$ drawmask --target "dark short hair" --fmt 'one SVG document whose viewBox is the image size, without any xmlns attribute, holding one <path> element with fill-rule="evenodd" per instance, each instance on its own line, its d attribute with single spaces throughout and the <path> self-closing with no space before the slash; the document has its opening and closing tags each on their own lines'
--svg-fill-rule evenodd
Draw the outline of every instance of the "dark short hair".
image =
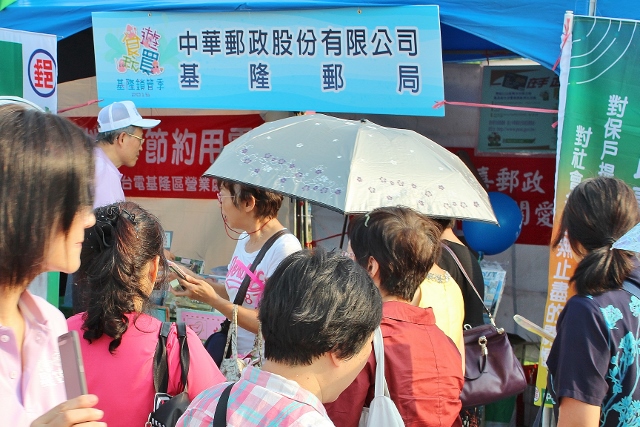
<svg viewBox="0 0 640 427">
<path fill-rule="evenodd" d="M 584 295 L 595 295 L 611 289 L 619 289 L 633 268 L 635 256 L 633 252 L 621 250 L 611 250 L 611 245 L 640 221 L 640 213 L 634 191 L 623 181 L 617 178 L 597 177 L 583 181 L 571 191 L 562 214 L 558 231 L 552 243 L 553 248 L 559 246 L 565 234 L 573 251 L 583 257 L 570 280 L 575 286 L 577 293 Z"/>
<path fill-rule="evenodd" d="M 382 303 L 380 294 L 366 271 L 348 258 L 334 253 L 328 253 L 321 249 L 298 251 L 286 257 L 267 281 L 259 309 L 259 318 L 264 338 L 265 359 L 290 365 L 309 365 L 318 357 L 328 352 L 334 352 L 340 359 L 348 359 L 356 355 L 368 343 L 372 333 L 380 323 L 382 315 Z"/>
<path fill-rule="evenodd" d="M 432 220 L 438 224 L 442 231 L 446 230 L 448 228 L 454 228 L 456 223 L 456 219 L 454 218 L 446 218 L 434 217 L 430 217 Z"/>
<path fill-rule="evenodd" d="M 136 126 L 128 126 L 123 128 L 109 131 L 103 132 L 98 133 L 96 137 L 96 142 L 105 142 L 109 144 L 113 145 L 116 140 L 123 132 L 133 134 L 137 128 Z"/>
<path fill-rule="evenodd" d="M 83 320 L 83 337 L 91 342 L 100 338 L 103 334 L 112 338 L 108 349 L 113 353 L 120 344 L 122 337 L 129 326 L 125 313 L 135 312 L 135 300 L 148 303 L 148 295 L 143 292 L 139 285 L 144 281 L 144 267 L 158 255 L 161 269 L 156 283 L 164 284 L 167 266 L 163 248 L 164 231 L 158 220 L 154 215 L 132 202 L 120 202 L 95 209 L 96 224 L 86 230 L 81 255 L 81 267 L 74 276 L 80 296 L 80 304 L 87 308 Z"/>
<path fill-rule="evenodd" d="M 227 189 L 232 197 L 232 201 L 236 207 L 240 208 L 240 203 L 249 201 L 252 196 L 255 200 L 255 205 L 256 209 L 255 214 L 258 219 L 277 217 L 278 213 L 283 201 L 283 196 L 277 193 L 253 186 L 248 185 L 231 180 L 225 179 L 217 179 L 218 187 Z"/>
<path fill-rule="evenodd" d="M 380 286 L 387 293 L 407 301 L 411 301 L 419 285 L 423 282 L 433 265 L 439 257 L 441 249 L 439 240 L 441 233 L 439 227 L 426 216 L 410 208 L 399 206 L 379 208 L 357 218 L 350 224 L 349 235 L 351 247 L 358 263 L 364 268 L 368 267 L 369 257 L 373 257 L 379 264 Z"/>
<path fill-rule="evenodd" d="M 43 271 L 45 254 L 53 234 L 61 231 L 67 235 L 75 216 L 83 209 L 90 208 L 93 202 L 94 162 L 91 139 L 80 128 L 68 120 L 59 116 L 34 110 L 28 110 L 12 104 L 0 105 L 0 277 L 3 283 L 12 286 L 23 286 Z"/>
</svg>

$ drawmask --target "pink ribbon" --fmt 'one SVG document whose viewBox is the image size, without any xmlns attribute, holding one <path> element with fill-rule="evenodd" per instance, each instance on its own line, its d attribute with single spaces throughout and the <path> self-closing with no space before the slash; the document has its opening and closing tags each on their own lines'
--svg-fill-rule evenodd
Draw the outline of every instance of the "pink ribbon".
<svg viewBox="0 0 640 427">
<path fill-rule="evenodd" d="M 99 100 L 95 99 L 97 100 L 92 100 L 82 104 L 77 105 L 62 109 L 58 110 L 58 113 L 62 113 L 68 111 L 86 106 L 88 106 L 102 101 L 103 100 Z"/>
<path fill-rule="evenodd" d="M 544 113 L 548 113 L 557 114 L 559 110 L 547 109 L 536 108 L 530 107 L 523 107 L 503 105 L 486 104 L 478 103 L 458 102 L 442 100 L 435 103 L 433 106 L 434 109 L 441 108 L 444 104 L 450 105 L 463 106 L 485 108 L 505 109 L 508 110 L 523 111 Z"/>
</svg>

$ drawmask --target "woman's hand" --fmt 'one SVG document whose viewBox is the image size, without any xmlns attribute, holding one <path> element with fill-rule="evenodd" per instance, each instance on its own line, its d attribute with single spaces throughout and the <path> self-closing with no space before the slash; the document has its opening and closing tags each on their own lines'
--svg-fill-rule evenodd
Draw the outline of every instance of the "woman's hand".
<svg viewBox="0 0 640 427">
<path fill-rule="evenodd" d="M 186 281 L 179 278 L 177 279 L 185 290 L 179 291 L 170 286 L 170 291 L 177 296 L 182 296 L 208 304 L 215 308 L 219 299 L 221 298 L 211 284 L 201 279 L 191 276 L 185 272 Z"/>
<path fill-rule="evenodd" d="M 90 427 L 106 427 L 106 423 L 98 421 L 104 416 L 103 411 L 93 408 L 98 402 L 98 397 L 94 395 L 83 395 L 72 399 L 68 400 L 50 410 L 32 422 L 30 427 L 69 427 L 73 426 Z"/>
</svg>

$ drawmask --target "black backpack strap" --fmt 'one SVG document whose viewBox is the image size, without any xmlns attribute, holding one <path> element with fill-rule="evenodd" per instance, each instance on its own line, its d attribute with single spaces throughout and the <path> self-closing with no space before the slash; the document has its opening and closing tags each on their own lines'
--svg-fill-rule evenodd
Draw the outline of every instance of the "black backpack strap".
<svg viewBox="0 0 640 427">
<path fill-rule="evenodd" d="M 220 397 L 218 401 L 214 415 L 212 427 L 226 427 L 227 425 L 226 414 L 227 416 L 228 401 L 230 394 L 231 390 L 235 383 L 231 383 L 230 385 L 225 388 Z"/>
<path fill-rule="evenodd" d="M 159 337 L 155 352 L 153 366 L 153 370 L 154 386 L 156 393 L 166 393 L 168 388 L 168 366 L 166 346 L 167 340 L 172 323 L 173 322 L 163 322 L 160 330 Z"/>
<path fill-rule="evenodd" d="M 184 386 L 184 391 L 187 391 L 187 387 L 188 383 L 187 380 L 189 371 L 190 363 L 190 357 L 188 344 L 187 339 L 187 325 L 183 322 L 177 322 L 177 332 L 180 351 L 181 377 L 181 381 Z"/>
</svg>

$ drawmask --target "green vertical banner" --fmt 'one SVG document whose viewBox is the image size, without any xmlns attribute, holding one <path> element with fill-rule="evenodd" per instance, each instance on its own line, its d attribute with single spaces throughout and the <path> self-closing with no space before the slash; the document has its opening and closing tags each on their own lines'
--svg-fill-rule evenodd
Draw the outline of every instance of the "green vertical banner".
<svg viewBox="0 0 640 427">
<path fill-rule="evenodd" d="M 557 194 L 558 199 L 565 199 L 571 189 L 586 178 L 598 176 L 614 176 L 623 180 L 640 192 L 640 78 L 640 43 L 640 30 L 638 21 L 619 20 L 597 17 L 574 16 L 572 42 L 565 111 L 562 133 L 562 142 L 558 167 Z"/>
<path fill-rule="evenodd" d="M 555 201 L 554 233 L 558 230 L 560 217 L 570 191 L 585 179 L 600 176 L 617 177 L 628 183 L 635 190 L 636 198 L 640 200 L 640 87 L 640 34 L 639 21 L 623 20 L 599 17 L 574 16 L 569 13 L 565 16 L 560 82 L 559 133 Z M 565 238 L 557 248 L 550 248 L 548 291 L 543 328 L 555 336 L 557 319 L 568 299 L 575 293 L 568 284 L 578 262 Z M 536 385 L 536 404 L 541 403 L 547 379 L 546 362 L 552 343 L 544 338 L 541 344 L 539 369 Z"/>
<path fill-rule="evenodd" d="M 9 95 L 23 97 L 23 76 L 22 69 L 23 65 L 22 50 L 22 44 L 20 43 L 5 41 L 0 40 L 0 58 L 4 58 L 0 63 L 0 76 L 3 76 L 0 80 L 0 94 L 5 95 Z"/>
</svg>

